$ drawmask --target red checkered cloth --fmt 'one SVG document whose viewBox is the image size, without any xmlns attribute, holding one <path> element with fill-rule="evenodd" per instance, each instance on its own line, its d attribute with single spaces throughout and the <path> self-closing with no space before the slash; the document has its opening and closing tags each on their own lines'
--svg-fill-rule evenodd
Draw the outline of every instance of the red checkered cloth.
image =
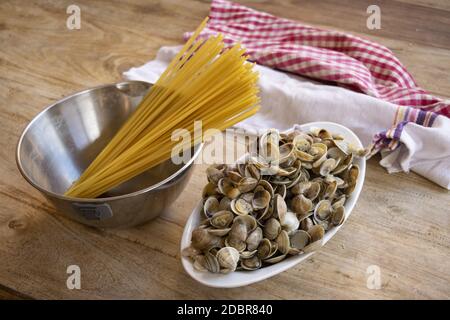
<svg viewBox="0 0 450 320">
<path fill-rule="evenodd" d="M 375 135 L 374 145 L 376 150 L 387 148 L 391 150 L 397 147 L 402 130 L 406 122 L 413 122 L 425 126 L 431 126 L 437 115 L 450 116 L 450 103 L 433 96 L 417 86 L 413 78 L 389 49 L 381 45 L 346 33 L 320 29 L 251 9 L 238 4 L 222 0 L 212 0 L 210 19 L 201 36 L 206 37 L 213 34 L 222 33 L 225 37 L 225 42 L 230 45 L 239 42 L 245 47 L 252 60 L 262 65 L 337 85 L 381 99 L 388 101 L 399 106 L 405 106 L 407 110 L 401 113 L 406 118 L 395 118 L 392 128 Z M 191 33 L 186 33 L 184 37 L 189 37 Z"/>
</svg>

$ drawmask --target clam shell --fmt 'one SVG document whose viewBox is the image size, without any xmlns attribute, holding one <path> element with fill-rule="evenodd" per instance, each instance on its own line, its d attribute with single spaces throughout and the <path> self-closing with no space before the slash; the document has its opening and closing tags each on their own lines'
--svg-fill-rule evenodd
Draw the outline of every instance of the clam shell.
<svg viewBox="0 0 450 320">
<path fill-rule="evenodd" d="M 280 221 L 283 231 L 284 230 L 289 234 L 290 234 L 299 228 L 300 222 L 297 217 L 293 212 L 287 212 L 285 216 L 284 221 Z"/>
<path fill-rule="evenodd" d="M 307 231 L 311 238 L 311 243 L 320 240 L 322 240 L 325 233 L 325 232 L 324 228 L 320 225 L 314 225 Z"/>
<path fill-rule="evenodd" d="M 244 270 L 248 270 L 250 271 L 259 269 L 262 265 L 261 259 L 256 255 L 248 259 L 242 259 L 241 262 L 241 266 Z"/>
<path fill-rule="evenodd" d="M 251 232 L 248 236 L 246 240 L 247 246 L 247 250 L 252 251 L 257 249 L 259 245 L 263 238 L 263 232 L 261 228 L 259 227 L 256 228 L 256 229 Z"/>
<path fill-rule="evenodd" d="M 258 184 L 258 180 L 252 177 L 243 177 L 239 182 L 237 187 L 241 193 L 246 193 L 252 191 Z"/>
<path fill-rule="evenodd" d="M 271 199 L 271 197 L 270 193 L 266 190 L 259 190 L 254 193 L 254 194 L 252 202 L 253 208 L 257 210 L 266 208 L 268 206 Z"/>
<path fill-rule="evenodd" d="M 289 236 L 290 242 L 290 246 L 295 249 L 302 250 L 307 246 L 311 239 L 311 237 L 309 233 L 303 230 L 297 230 Z"/>
<path fill-rule="evenodd" d="M 311 200 L 307 198 L 303 195 L 298 195 L 291 199 L 291 207 L 294 212 L 299 215 L 302 215 L 308 212 L 313 209 L 313 204 Z"/>
<path fill-rule="evenodd" d="M 212 183 L 213 185 L 217 185 L 219 180 L 223 178 L 224 176 L 224 169 L 222 168 L 218 168 L 215 166 L 211 166 L 206 169 L 206 173 L 208 181 Z"/>
<path fill-rule="evenodd" d="M 283 258 L 286 258 L 287 254 L 283 254 L 281 255 L 269 258 L 264 260 L 264 262 L 270 264 L 274 264 L 279 262 L 285 259 Z"/>
<path fill-rule="evenodd" d="M 251 204 L 241 198 L 237 199 L 233 199 L 230 204 L 231 209 L 235 214 L 240 215 L 247 215 L 252 212 L 253 209 Z"/>
<path fill-rule="evenodd" d="M 322 200 L 317 203 L 317 204 L 314 211 L 314 217 L 319 220 L 326 220 L 329 216 L 331 213 L 332 209 L 331 202 L 328 200 Z"/>
<path fill-rule="evenodd" d="M 331 173 L 332 170 L 335 169 L 336 165 L 337 164 L 335 159 L 331 158 L 328 158 L 322 163 L 320 167 L 319 172 L 321 176 L 326 176 Z"/>
<path fill-rule="evenodd" d="M 207 250 L 217 245 L 220 241 L 220 237 L 210 234 L 207 229 L 203 228 L 198 228 L 193 231 L 191 239 L 192 245 L 195 248 L 199 250 Z"/>
<path fill-rule="evenodd" d="M 219 211 L 217 212 L 210 218 L 209 223 L 213 226 L 220 229 L 221 228 L 226 228 L 230 225 L 233 220 L 234 216 L 232 212 L 224 210 L 223 211 Z"/>
<path fill-rule="evenodd" d="M 345 207 L 343 206 L 338 206 L 340 207 L 336 207 L 332 213 L 330 222 L 335 226 L 339 226 L 340 225 L 344 222 L 345 216 Z"/>
<path fill-rule="evenodd" d="M 289 236 L 285 230 L 282 230 L 279 234 L 275 240 L 278 245 L 278 249 L 282 254 L 286 254 L 289 252 L 290 244 Z"/>
<path fill-rule="evenodd" d="M 264 238 L 260 243 L 258 247 L 257 252 L 258 257 L 259 257 L 264 260 L 265 259 L 269 258 L 275 252 L 272 252 L 272 244 L 270 240 L 266 238 Z"/>
<path fill-rule="evenodd" d="M 234 219 L 233 225 L 238 224 L 242 224 L 244 225 L 247 232 L 251 232 L 255 230 L 256 229 L 258 225 L 256 220 L 253 216 L 247 215 L 243 216 L 236 216 Z"/>
<path fill-rule="evenodd" d="M 219 212 L 219 202 L 217 198 L 213 196 L 210 196 L 205 200 L 203 208 L 205 216 L 209 218 L 210 217 L 212 217 L 218 210 Z"/>
<path fill-rule="evenodd" d="M 235 248 L 231 247 L 224 247 L 219 250 L 216 255 L 217 260 L 221 268 L 222 268 L 228 271 L 225 272 L 231 272 L 235 270 L 236 270 L 240 257 L 239 253 Z"/>
<path fill-rule="evenodd" d="M 228 234 L 231 230 L 231 228 L 224 228 L 220 229 L 207 229 L 210 234 L 216 236 L 222 237 Z"/>
<path fill-rule="evenodd" d="M 271 219 L 267 220 L 264 226 L 263 231 L 264 237 L 270 240 L 274 240 L 277 237 L 281 230 L 281 226 L 279 221 L 278 220 L 274 218 L 269 218 Z"/>
</svg>

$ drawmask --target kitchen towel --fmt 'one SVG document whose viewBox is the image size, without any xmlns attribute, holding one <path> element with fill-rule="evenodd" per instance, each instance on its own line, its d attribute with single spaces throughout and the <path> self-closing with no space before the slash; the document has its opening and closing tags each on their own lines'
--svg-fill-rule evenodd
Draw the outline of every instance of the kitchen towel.
<svg viewBox="0 0 450 320">
<path fill-rule="evenodd" d="M 386 47 L 346 34 L 314 28 L 247 8 L 227 1 L 215 0 L 212 4 L 209 22 L 201 36 L 207 36 L 220 32 L 224 34 L 226 43 L 231 44 L 240 41 L 246 48 L 260 73 L 262 108 L 258 114 L 237 125 L 248 130 L 272 127 L 284 130 L 295 124 L 313 121 L 332 121 L 343 124 L 353 130 L 366 145 L 371 145 L 372 154 L 381 151 L 383 159 L 380 163 L 391 172 L 412 170 L 449 189 L 450 185 L 450 136 L 449 103 L 433 97 L 418 87 L 406 70 Z M 127 79 L 155 82 L 180 47 L 162 47 L 158 53 L 156 59 L 138 68 L 133 68 L 123 74 Z M 273 69 L 289 71 L 285 73 Z"/>
</svg>

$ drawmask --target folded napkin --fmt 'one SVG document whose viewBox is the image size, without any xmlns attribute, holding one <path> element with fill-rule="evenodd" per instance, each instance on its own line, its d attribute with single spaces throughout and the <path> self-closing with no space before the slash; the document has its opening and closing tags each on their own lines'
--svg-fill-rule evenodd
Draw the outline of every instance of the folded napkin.
<svg viewBox="0 0 450 320">
<path fill-rule="evenodd" d="M 315 121 L 333 121 L 347 126 L 357 134 L 365 145 L 371 145 L 372 154 L 380 151 L 383 158 L 380 164 L 392 172 L 413 170 L 445 188 L 450 189 L 450 121 L 449 117 L 450 104 L 433 97 L 417 87 L 413 79 L 388 49 L 380 45 L 346 34 L 309 27 L 222 0 L 214 0 L 212 4 L 209 23 L 202 36 L 207 36 L 220 32 L 224 34 L 226 43 L 230 44 L 240 41 L 257 64 L 256 68 L 260 72 L 261 110 L 254 116 L 236 125 L 247 130 L 261 129 L 271 127 L 285 130 L 294 124 Z M 123 74 L 127 79 L 155 82 L 181 47 L 164 47 L 159 50 L 156 59 L 138 68 L 133 68 Z M 290 71 L 285 73 L 271 68 Z"/>
</svg>

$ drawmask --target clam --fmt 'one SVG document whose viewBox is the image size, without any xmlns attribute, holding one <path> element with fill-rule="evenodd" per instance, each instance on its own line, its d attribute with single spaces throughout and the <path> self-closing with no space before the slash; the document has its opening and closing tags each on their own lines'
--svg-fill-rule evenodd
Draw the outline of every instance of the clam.
<svg viewBox="0 0 450 320">
<path fill-rule="evenodd" d="M 287 212 L 285 216 L 284 221 L 280 221 L 283 231 L 284 230 L 289 234 L 293 233 L 295 231 L 299 228 L 300 224 L 300 222 L 297 217 L 293 212 Z"/>
<path fill-rule="evenodd" d="M 277 237 L 281 230 L 281 226 L 279 221 L 278 220 L 274 218 L 269 218 L 265 223 L 263 230 L 264 237 L 270 240 L 274 240 Z"/>
<path fill-rule="evenodd" d="M 337 188 L 337 180 L 334 180 L 326 184 L 326 187 L 323 196 L 325 198 L 333 198 L 336 192 Z"/>
<path fill-rule="evenodd" d="M 206 184 L 202 191 L 202 198 L 205 199 L 211 196 L 214 196 L 218 194 L 218 189 L 216 185 L 214 183 L 210 182 L 207 184 Z"/>
<path fill-rule="evenodd" d="M 247 238 L 247 227 L 245 223 L 235 222 L 234 222 L 229 233 L 228 238 L 230 243 L 232 243 L 245 242 Z"/>
<path fill-rule="evenodd" d="M 306 152 L 298 150 L 295 150 L 296 156 L 302 161 L 306 162 L 310 162 L 314 161 L 314 156 Z"/>
<path fill-rule="evenodd" d="M 239 262 L 240 256 L 239 252 L 234 248 L 232 247 L 224 247 L 219 250 L 216 255 L 217 260 L 219 264 L 222 269 L 221 271 L 222 273 L 226 273 L 235 271 Z"/>
<path fill-rule="evenodd" d="M 239 172 L 233 171 L 229 171 L 227 175 L 227 176 L 234 184 L 238 184 L 243 178 L 241 174 Z"/>
<path fill-rule="evenodd" d="M 286 198 L 287 190 L 287 189 L 286 185 L 282 184 L 283 185 L 279 185 L 275 188 L 274 192 L 279 195 L 284 199 Z"/>
<path fill-rule="evenodd" d="M 266 208 L 268 206 L 271 199 L 271 195 L 270 194 L 267 190 L 263 189 L 264 190 L 259 190 L 255 192 L 253 198 L 252 202 L 253 208 L 257 210 Z"/>
<path fill-rule="evenodd" d="M 350 148 L 349 143 L 344 140 L 334 140 L 334 144 L 340 151 L 346 155 L 348 155 L 350 152 Z"/>
<path fill-rule="evenodd" d="M 239 181 L 237 186 L 240 192 L 242 193 L 246 193 L 252 191 L 258 184 L 258 180 L 252 177 L 244 177 Z"/>
<path fill-rule="evenodd" d="M 256 229 L 251 232 L 248 236 L 246 240 L 247 246 L 247 250 L 252 251 L 257 249 L 259 245 L 263 238 L 263 232 L 261 228 L 259 227 L 256 228 Z"/>
<path fill-rule="evenodd" d="M 219 209 L 219 202 L 217 198 L 213 196 L 210 196 L 205 200 L 203 208 L 205 216 L 208 217 L 208 218 L 213 216 Z"/>
<path fill-rule="evenodd" d="M 320 200 L 322 201 L 318 202 L 314 210 L 314 217 L 317 219 L 322 220 L 326 220 L 329 216 L 331 213 L 332 208 L 331 203 L 329 200 Z"/>
<path fill-rule="evenodd" d="M 282 230 L 276 238 L 275 240 L 278 245 L 278 249 L 282 254 L 286 254 L 289 252 L 290 246 L 290 242 L 288 233 L 284 230 Z"/>
<path fill-rule="evenodd" d="M 206 230 L 212 235 L 222 237 L 227 235 L 231 230 L 231 228 L 227 228 L 215 229 L 207 228 Z"/>
<path fill-rule="evenodd" d="M 291 203 L 291 207 L 294 212 L 299 215 L 302 215 L 308 212 L 313 209 L 313 204 L 311 200 L 307 198 L 303 195 L 298 195 L 294 197 L 293 196 Z"/>
<path fill-rule="evenodd" d="M 198 228 L 193 231 L 191 239 L 192 245 L 195 248 L 199 250 L 208 250 L 213 247 L 217 245 L 220 241 L 220 237 L 214 235 L 208 232 L 208 230 L 204 228 Z"/>
<path fill-rule="evenodd" d="M 194 258 L 199 255 L 201 255 L 201 251 L 197 249 L 192 246 L 187 246 L 189 247 L 184 248 L 181 253 L 184 257 Z"/>
<path fill-rule="evenodd" d="M 279 147 L 279 153 L 280 157 L 279 162 L 281 164 L 286 163 L 291 160 L 295 160 L 294 147 L 293 143 L 285 143 Z"/>
<path fill-rule="evenodd" d="M 237 199 L 233 199 L 230 204 L 231 210 L 237 215 L 247 215 L 252 212 L 253 209 L 251 204 L 249 203 L 245 200 L 241 198 Z"/>
<path fill-rule="evenodd" d="M 320 128 L 316 128 L 311 130 L 311 133 L 316 136 L 323 140 L 328 139 L 332 139 L 333 137 L 331 133 L 328 130 Z"/>
<path fill-rule="evenodd" d="M 256 255 L 248 259 L 242 259 L 241 262 L 241 266 L 244 270 L 248 270 L 250 271 L 259 269 L 262 265 L 261 259 Z"/>
<path fill-rule="evenodd" d="M 273 213 L 274 217 L 279 219 L 281 224 L 283 224 L 284 219 L 287 212 L 287 207 L 286 203 L 281 195 L 277 194 L 276 193 L 274 200 L 274 211 Z"/>
<path fill-rule="evenodd" d="M 356 165 L 352 165 L 349 169 L 346 177 L 346 181 L 348 185 L 349 186 L 345 189 L 345 193 L 348 195 L 352 193 L 353 192 L 356 185 L 357 179 L 359 175 L 359 167 Z"/>
<path fill-rule="evenodd" d="M 242 199 L 249 203 L 252 203 L 254 195 L 252 192 L 246 192 L 248 193 L 241 194 L 240 197 Z"/>
<path fill-rule="evenodd" d="M 220 270 L 220 266 L 218 260 L 215 255 L 211 254 L 212 253 L 207 252 L 204 257 L 206 258 L 203 260 L 205 269 L 212 273 L 218 273 Z"/>
<path fill-rule="evenodd" d="M 279 262 L 285 259 L 287 255 L 288 254 L 283 254 L 281 255 L 275 256 L 267 259 L 263 261 L 269 264 L 274 264 Z"/>
<path fill-rule="evenodd" d="M 249 259 L 253 257 L 257 254 L 257 250 L 252 250 L 254 251 L 244 251 L 240 253 L 240 258 L 245 259 Z"/>
<path fill-rule="evenodd" d="M 255 188 L 255 192 L 259 190 L 263 190 L 263 189 L 269 192 L 271 198 L 275 197 L 274 196 L 274 189 L 272 185 L 269 181 L 265 180 L 260 180 L 257 188 Z"/>
<path fill-rule="evenodd" d="M 260 243 L 257 249 L 257 256 L 261 259 L 263 260 L 271 257 L 275 252 L 273 252 L 272 248 L 272 244 L 270 240 L 266 238 L 264 238 Z"/>
<path fill-rule="evenodd" d="M 333 211 L 331 215 L 331 222 L 334 226 L 338 226 L 342 224 L 344 222 L 345 216 L 345 207 L 343 206 L 337 206 Z"/>
<path fill-rule="evenodd" d="M 206 259 L 204 255 L 197 255 L 194 259 L 194 261 L 193 266 L 195 270 L 202 272 L 206 272 L 208 271 L 206 268 Z"/>
<path fill-rule="evenodd" d="M 195 257 L 194 262 L 194 268 L 199 271 L 205 272 L 208 271 L 212 273 L 218 273 L 220 270 L 220 266 L 216 257 L 212 254 L 208 252 L 204 254 L 206 255 L 199 255 Z"/>
<path fill-rule="evenodd" d="M 291 192 L 296 195 L 303 194 L 307 192 L 311 186 L 311 182 L 309 181 L 302 181 L 304 182 L 300 182 L 292 187 Z"/>
<path fill-rule="evenodd" d="M 323 227 L 319 225 L 315 225 L 311 227 L 307 232 L 310 236 L 310 239 L 311 243 L 317 241 L 322 240 L 324 235 L 325 231 Z"/>
<path fill-rule="evenodd" d="M 328 158 L 332 158 L 336 160 L 340 159 L 339 160 L 339 162 L 343 161 L 341 160 L 347 157 L 346 156 L 340 149 L 336 147 L 331 147 L 333 148 L 329 148 L 327 152 L 327 156 Z"/>
<path fill-rule="evenodd" d="M 312 140 L 308 140 L 307 136 L 302 134 L 296 135 L 293 139 L 292 143 L 294 147 L 294 150 L 297 151 L 305 152 L 306 153 L 309 149 L 311 145 Z"/>
<path fill-rule="evenodd" d="M 243 224 L 245 227 L 247 232 L 251 232 L 255 230 L 256 229 L 258 224 L 257 223 L 256 219 L 252 216 L 248 215 L 244 216 L 236 216 L 234 219 L 233 225 L 236 224 Z"/>
<path fill-rule="evenodd" d="M 224 245 L 227 246 L 235 248 L 238 252 L 243 252 L 246 248 L 246 242 L 244 241 L 237 240 L 228 236 L 224 241 Z"/>
<path fill-rule="evenodd" d="M 206 169 L 206 173 L 208 181 L 214 185 L 217 185 L 219 180 L 223 178 L 224 176 L 224 169 L 223 167 L 211 166 Z"/>
<path fill-rule="evenodd" d="M 302 250 L 307 246 L 311 239 L 311 237 L 309 233 L 303 230 L 297 230 L 289 236 L 290 242 L 290 246 L 295 249 Z"/>
<path fill-rule="evenodd" d="M 307 231 L 314 225 L 313 221 L 309 218 L 308 217 L 300 221 L 300 229 L 306 231 Z"/>
<path fill-rule="evenodd" d="M 245 166 L 244 172 L 244 176 L 246 177 L 253 178 L 257 180 L 260 180 L 261 176 L 260 170 L 254 165 L 253 164 L 249 164 Z"/>
<path fill-rule="evenodd" d="M 338 207 L 343 206 L 346 200 L 346 194 L 345 196 L 344 194 L 334 199 L 332 205 L 333 209 L 336 209 Z"/>
<path fill-rule="evenodd" d="M 233 213 L 229 211 L 223 210 L 224 211 L 219 211 L 214 214 L 210 219 L 209 221 L 211 225 L 215 227 L 220 229 L 222 228 L 226 228 L 230 225 L 234 218 Z"/>
<path fill-rule="evenodd" d="M 335 169 L 336 165 L 337 164 L 335 159 L 331 158 L 329 158 L 325 160 L 320 166 L 319 172 L 321 176 L 326 176 L 331 173 L 332 170 Z"/>
<path fill-rule="evenodd" d="M 240 193 L 239 189 L 235 187 L 235 186 L 231 179 L 227 178 L 223 178 L 219 180 L 218 185 L 219 192 L 231 199 L 233 199 L 237 198 L 240 194 Z"/>
<path fill-rule="evenodd" d="M 321 185 L 319 182 L 315 181 L 316 182 L 311 182 L 310 186 L 306 191 L 304 194 L 305 196 L 306 197 L 312 201 L 314 201 L 318 196 L 321 190 Z"/>
<path fill-rule="evenodd" d="M 231 199 L 228 198 L 228 197 L 224 197 L 220 200 L 219 205 L 219 211 L 221 211 L 225 210 L 230 211 L 231 209 L 230 202 L 231 204 Z"/>
</svg>

